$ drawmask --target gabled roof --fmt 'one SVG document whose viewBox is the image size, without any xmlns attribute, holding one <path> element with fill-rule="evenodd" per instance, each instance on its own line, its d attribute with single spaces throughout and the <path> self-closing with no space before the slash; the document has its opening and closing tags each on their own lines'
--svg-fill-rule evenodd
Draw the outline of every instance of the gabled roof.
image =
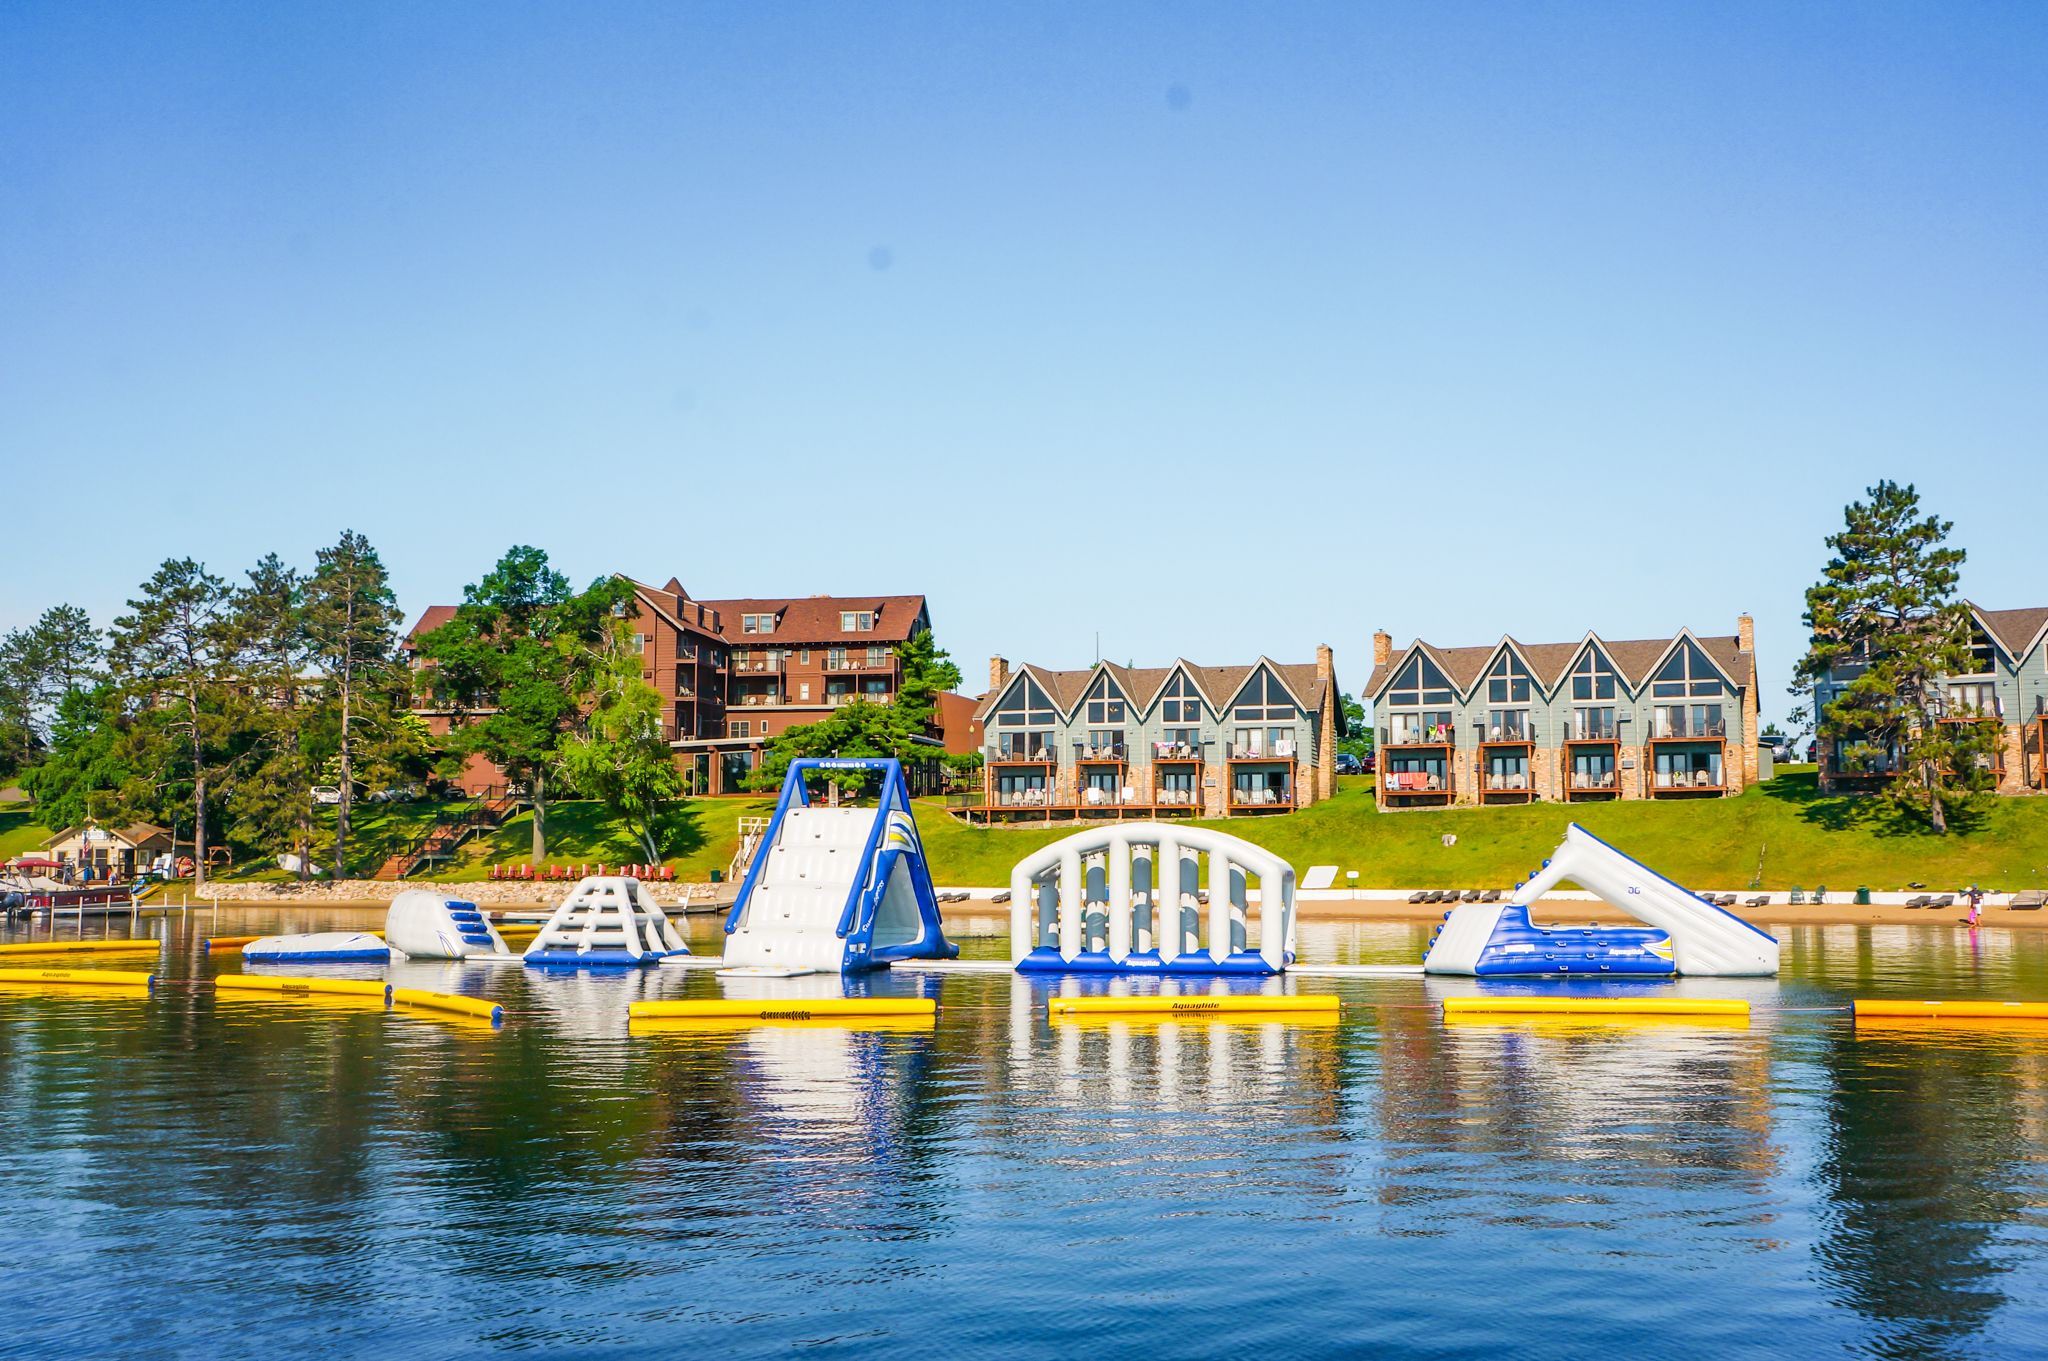
<svg viewBox="0 0 2048 1361">
<path fill-rule="evenodd" d="M 1970 608 L 1986 629 L 2013 660 L 2017 661 L 2029 655 L 2048 629 L 2048 608 L 2038 608 L 1995 611 L 1985 610 L 1972 604 Z"/>
<path fill-rule="evenodd" d="M 1203 667 L 1180 658 L 1170 667 L 1136 668 L 1101 662 L 1084 670 L 1057 672 L 1028 663 L 1019 664 L 1008 681 L 983 696 L 974 716 L 984 718 L 1010 689 L 1018 675 L 1029 674 L 1048 695 L 1066 718 L 1070 719 L 1099 674 L 1108 673 L 1139 712 L 1150 712 L 1171 675 L 1180 670 L 1194 683 L 1211 711 L 1224 712 L 1257 667 L 1265 666 L 1293 697 L 1298 707 L 1310 712 L 1321 711 L 1330 686 L 1317 676 L 1315 664 L 1280 664 L 1263 657 L 1251 664 L 1231 667 Z"/>
<path fill-rule="evenodd" d="M 406 650 L 414 650 L 419 637 L 443 626 L 455 617 L 458 607 L 451 605 L 434 605 L 426 608 L 399 645 Z"/>
<path fill-rule="evenodd" d="M 906 641 L 925 612 L 926 599 L 922 594 L 878 597 L 845 597 L 761 598 L 695 602 L 720 613 L 725 636 L 731 641 L 772 638 L 798 644 L 868 644 Z M 877 616 L 872 632 L 842 633 L 839 626 L 842 611 L 874 612 Z M 744 634 L 741 616 L 748 614 L 777 614 L 777 627 L 772 635 Z"/>
<path fill-rule="evenodd" d="M 1512 646 L 1527 663 L 1545 691 L 1554 692 L 1587 644 L 1597 644 L 1630 689 L 1639 689 L 1679 640 L 1690 638 L 1736 686 L 1755 686 L 1755 654 L 1743 652 L 1736 636 L 1702 637 L 1684 630 L 1668 639 L 1609 641 L 1589 631 L 1579 642 L 1564 644 L 1522 644 L 1509 637 L 1490 647 L 1443 649 L 1418 639 L 1392 656 L 1387 664 L 1375 667 L 1366 685 L 1365 695 L 1376 701 L 1411 654 L 1419 650 L 1436 663 L 1460 694 L 1469 699 L 1487 667 L 1503 645 Z"/>
<path fill-rule="evenodd" d="M 154 840 L 160 840 L 168 846 L 173 839 L 171 830 L 139 822 L 123 828 L 109 829 L 115 837 L 133 847 L 138 848 Z M 96 822 L 88 822 L 61 831 L 42 842 L 42 847 L 49 847 L 77 836 L 88 827 L 99 826 Z"/>
<path fill-rule="evenodd" d="M 692 623 L 664 603 L 664 596 L 676 601 L 688 601 L 688 597 L 674 580 L 665 588 L 655 588 L 628 577 L 621 577 L 635 588 L 636 598 L 658 618 L 680 631 L 688 631 L 710 638 L 721 638 L 721 634 L 707 624 L 701 625 Z"/>
</svg>

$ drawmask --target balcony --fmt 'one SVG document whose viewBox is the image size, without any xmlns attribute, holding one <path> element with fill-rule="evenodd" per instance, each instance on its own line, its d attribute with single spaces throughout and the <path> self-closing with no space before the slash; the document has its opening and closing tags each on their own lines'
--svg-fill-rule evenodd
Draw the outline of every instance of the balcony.
<svg viewBox="0 0 2048 1361">
<path fill-rule="evenodd" d="M 1610 770 L 1602 772 L 1571 772 L 1567 778 L 1567 789 L 1569 793 L 1618 793 L 1618 778 L 1616 772 Z"/>
<path fill-rule="evenodd" d="M 869 693 L 847 692 L 838 692 L 825 695 L 823 701 L 828 707 L 838 708 L 861 700 L 878 705 L 885 705 L 891 702 L 892 695 L 881 692 Z"/>
<path fill-rule="evenodd" d="M 1568 727 L 1566 739 L 1567 743 L 1581 743 L 1590 742 L 1613 743 L 1619 741 L 1618 726 L 1613 724 L 1573 724 Z"/>
<path fill-rule="evenodd" d="M 1392 808 L 1446 806 L 1456 798 L 1456 777 L 1447 771 L 1443 773 L 1431 771 L 1387 771 L 1377 777 L 1377 793 L 1382 806 Z"/>
<path fill-rule="evenodd" d="M 780 674 L 784 672 L 785 664 L 782 658 L 771 659 L 750 658 L 734 661 L 731 669 L 737 674 Z"/>
<path fill-rule="evenodd" d="M 1394 728 L 1389 731 L 1388 747 L 1456 747 L 1455 732 L 1450 724 L 1442 724 L 1421 728 Z"/>
<path fill-rule="evenodd" d="M 1726 722 L 1722 721 L 1688 723 L 1682 715 L 1675 714 L 1670 718 L 1660 718 L 1653 726 L 1650 740 L 1654 742 L 1720 740 L 1726 738 Z"/>
<path fill-rule="evenodd" d="M 872 660 L 865 658 L 835 658 L 827 657 L 823 663 L 823 669 L 829 672 L 894 671 L 897 661 L 892 657 L 879 660 Z"/>
<path fill-rule="evenodd" d="M 1232 762 L 1294 762 L 1300 759 L 1295 744 L 1283 742 L 1275 745 L 1271 751 L 1264 751 L 1256 747 L 1240 749 L 1235 743 L 1225 743 L 1225 759 Z"/>
<path fill-rule="evenodd" d="M 1294 806 L 1292 789 L 1255 788 L 1247 789 L 1233 787 L 1230 807 L 1234 810 L 1291 810 Z"/>
<path fill-rule="evenodd" d="M 1152 758 L 1155 764 L 1171 762 L 1200 762 L 1202 758 L 1201 748 L 1192 744 L 1178 743 L 1154 742 L 1153 746 Z"/>
<path fill-rule="evenodd" d="M 767 706 L 777 706 L 785 703 L 784 697 L 776 693 L 772 692 L 764 694 L 742 694 L 736 698 L 735 703 L 742 707 Z"/>
<path fill-rule="evenodd" d="M 1097 747 L 1075 747 L 1076 761 L 1085 764 L 1124 764 L 1128 762 L 1127 748 L 1123 744 Z"/>
</svg>

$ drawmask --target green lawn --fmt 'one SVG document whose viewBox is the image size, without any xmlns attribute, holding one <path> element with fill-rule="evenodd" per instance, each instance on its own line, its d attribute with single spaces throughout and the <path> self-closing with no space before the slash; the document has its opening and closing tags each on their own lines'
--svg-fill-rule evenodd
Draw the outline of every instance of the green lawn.
<svg viewBox="0 0 2048 1361">
<path fill-rule="evenodd" d="M 1596 835 L 1682 884 L 1739 890 L 1749 883 L 1763 854 L 1763 887 L 1897 888 L 1912 880 L 1950 888 L 1973 881 L 1997 891 L 2048 885 L 2048 798 L 1997 799 L 1977 826 L 1939 838 L 1893 815 L 1875 798 L 1821 797 L 1811 769 L 1789 773 L 1733 799 L 1524 805 L 1380 814 L 1374 807 L 1370 777 L 1341 779 L 1338 797 L 1296 814 L 1205 823 L 1275 851 L 1300 870 L 1321 863 L 1359 872 L 1359 885 L 1425 888 L 1504 887 L 1527 877 L 1560 841 L 1567 823 L 1576 820 Z M 967 885 L 1007 884 L 1010 865 L 1025 853 L 1070 832 L 966 828 L 929 802 L 920 807 L 919 820 L 940 883 Z"/>
<path fill-rule="evenodd" d="M 1358 871 L 1363 887 L 1507 887 L 1538 867 L 1572 820 L 1677 881 L 1702 888 L 1741 889 L 1749 883 L 1763 854 L 1762 886 L 1896 889 L 1913 880 L 1947 890 L 1972 881 L 1999 892 L 2048 883 L 2048 797 L 1996 799 L 1976 824 L 1945 837 L 1930 835 L 1872 798 L 1820 797 L 1811 768 L 1786 774 L 1735 799 L 1496 807 L 1380 814 L 1374 807 L 1370 777 L 1341 779 L 1338 797 L 1297 814 L 1206 823 L 1267 847 L 1301 870 L 1318 863 Z M 1011 865 L 1029 851 L 1072 832 L 968 827 L 948 816 L 938 799 L 918 805 L 918 818 L 939 884 L 969 886 L 1006 885 Z M 700 881 L 727 865 L 737 844 L 737 818 L 771 813 L 773 799 L 693 799 L 668 818 L 663 837 L 678 878 Z M 607 818 L 601 804 L 571 801 L 551 808 L 549 864 L 631 863 L 641 855 L 631 837 Z M 431 823 L 433 804 L 359 807 L 354 841 L 357 872 L 366 873 Z M 462 860 L 432 877 L 451 882 L 480 879 L 492 863 L 525 864 L 530 844 L 530 814 L 466 845 Z M 32 851 L 49 835 L 26 806 L 0 804 L 0 857 Z M 281 880 L 290 877 L 272 868 L 248 877 Z"/>
</svg>

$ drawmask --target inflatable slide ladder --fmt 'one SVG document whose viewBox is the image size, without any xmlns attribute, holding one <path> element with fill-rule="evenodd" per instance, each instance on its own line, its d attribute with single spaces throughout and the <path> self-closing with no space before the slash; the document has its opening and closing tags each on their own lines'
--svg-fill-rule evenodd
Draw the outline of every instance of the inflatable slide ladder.
<svg viewBox="0 0 2048 1361">
<path fill-rule="evenodd" d="M 1574 823 L 1553 856 L 1503 904 L 1461 904 L 1445 917 L 1424 959 L 1425 972 L 1485 977 L 1543 975 L 1584 976 L 1646 975 L 1771 976 L 1779 971 L 1779 944 L 1773 937 L 1623 855 Z M 1543 927 L 1530 922 L 1529 907 L 1566 878 L 1647 925 L 1643 928 Z"/>
<path fill-rule="evenodd" d="M 665 955 L 686 955 L 690 953 L 680 932 L 637 878 L 611 876 L 582 878 L 548 919 L 522 956 L 528 965 L 583 967 L 597 966 L 630 967 L 656 964 Z"/>
<path fill-rule="evenodd" d="M 805 969 L 846 972 L 883 967 L 897 959 L 958 957 L 958 947 L 945 939 L 932 883 L 900 766 L 896 759 L 803 760 L 792 761 L 773 815 L 757 849 L 726 923 L 726 967 Z M 874 808 L 811 806 L 803 777 L 810 771 L 882 772 L 882 787 Z"/>
</svg>

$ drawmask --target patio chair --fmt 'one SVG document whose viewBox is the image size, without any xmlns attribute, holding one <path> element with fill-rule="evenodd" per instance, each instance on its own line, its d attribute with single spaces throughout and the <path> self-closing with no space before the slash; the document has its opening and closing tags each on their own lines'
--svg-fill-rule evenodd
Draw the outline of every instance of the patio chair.
<svg viewBox="0 0 2048 1361">
<path fill-rule="evenodd" d="M 1480 890 L 1475 890 L 1466 891 L 1462 898 L 1462 902 L 1480 902 L 1481 894 Z"/>
<path fill-rule="evenodd" d="M 1928 906 L 1932 908 L 1940 909 L 1952 907 L 1955 902 L 1955 894 L 1946 894 L 1941 896 Z"/>
<path fill-rule="evenodd" d="M 1412 904 L 1421 904 L 1429 900 L 1426 891 L 1419 890 L 1412 893 L 1407 901 Z"/>
<path fill-rule="evenodd" d="M 1498 889 L 1485 890 L 1479 901 L 1483 903 L 1491 903 L 1499 901 L 1502 891 Z"/>
<path fill-rule="evenodd" d="M 1927 907 L 1931 900 L 1930 895 L 1918 895 L 1908 900 L 1904 906 L 1908 909 L 1919 909 Z"/>
<path fill-rule="evenodd" d="M 1746 905 L 1751 908 L 1759 908 L 1769 906 L 1769 894 L 1761 894 L 1746 900 Z"/>
<path fill-rule="evenodd" d="M 2008 905 L 2009 910 L 2018 911 L 2033 911 L 2042 909 L 2044 901 L 2048 901 L 2048 891 L 2036 890 L 2027 890 L 2016 894 Z"/>
</svg>

